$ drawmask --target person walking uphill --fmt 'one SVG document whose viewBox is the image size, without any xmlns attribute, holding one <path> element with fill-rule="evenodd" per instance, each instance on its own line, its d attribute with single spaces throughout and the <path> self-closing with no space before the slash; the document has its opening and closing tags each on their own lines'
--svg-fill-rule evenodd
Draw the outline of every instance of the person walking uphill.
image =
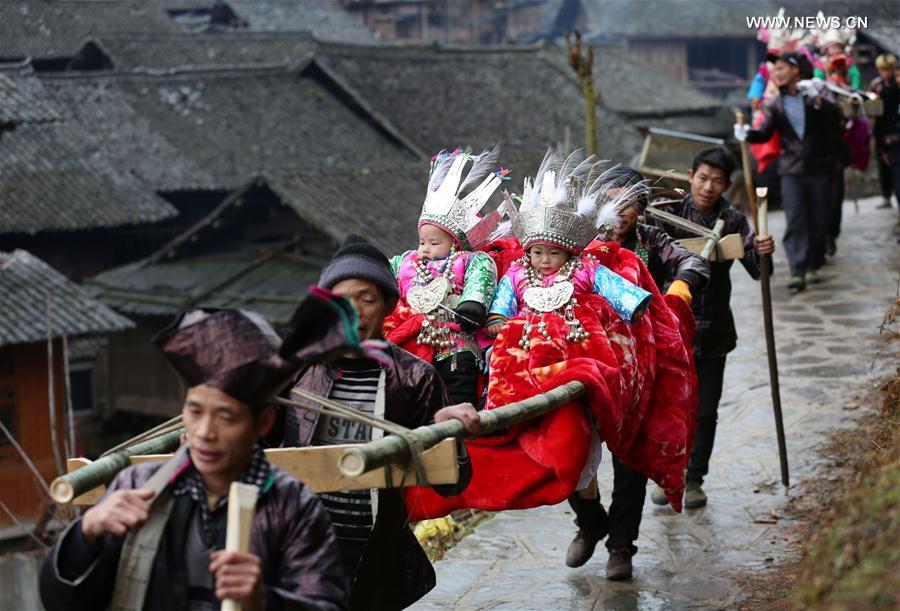
<svg viewBox="0 0 900 611">
<path fill-rule="evenodd" d="M 410 530 L 401 488 L 324 493 L 320 495 L 334 523 L 343 564 L 352 584 L 350 609 L 402 609 L 412 604 L 435 586 L 435 573 L 424 552 Z M 391 363 L 378 362 L 352 354 L 327 364 L 310 366 L 301 372 L 293 388 L 306 390 L 346 404 L 353 408 L 410 428 L 454 418 L 461 420 L 472 433 L 477 432 L 479 417 L 473 405 L 466 403 L 448 406 L 445 387 L 436 369 L 431 364 L 388 342 L 386 349 Z M 361 340 L 381 339 L 384 320 L 398 302 L 399 292 L 389 261 L 381 251 L 361 237 L 350 234 L 321 273 L 319 286 L 349 299 L 359 313 L 358 333 Z M 292 408 L 282 408 L 279 425 L 269 439 L 285 447 L 302 447 L 367 442 L 380 435 L 381 430 L 336 416 L 321 416 L 315 412 Z M 464 444 L 460 444 L 460 481 L 454 485 L 435 487 L 439 494 L 456 495 L 465 488 L 471 476 L 471 467 Z M 304 405 L 307 401 L 296 394 L 292 399 Z"/>
<path fill-rule="evenodd" d="M 830 206 L 830 189 L 839 164 L 838 157 L 843 145 L 840 110 L 824 93 L 823 85 L 801 80 L 807 67 L 805 58 L 795 52 L 770 57 L 774 64 L 773 76 L 780 92 L 767 100 L 763 107 L 764 120 L 757 130 L 745 125 L 734 125 L 734 138 L 754 143 L 767 142 L 776 131 L 780 133 L 782 148 L 780 159 L 781 191 L 787 226 L 783 241 L 791 272 L 790 290 L 804 291 L 809 283 L 820 282 L 819 269 L 825 262 L 827 226 L 832 213 Z"/>
<path fill-rule="evenodd" d="M 703 479 L 707 474 L 715 436 L 718 406 L 722 390 L 726 357 L 736 346 L 737 335 L 730 305 L 731 288 L 730 271 L 733 260 L 711 262 L 709 280 L 705 288 L 693 297 L 691 305 L 696 321 L 696 333 L 693 346 L 698 382 L 698 409 L 696 434 L 687 472 L 684 505 L 688 508 L 703 507 L 708 500 L 702 489 Z M 754 235 L 746 217 L 734 208 L 724 199 L 723 194 L 731 185 L 730 177 L 735 167 L 734 161 L 728 152 L 719 147 L 702 150 L 694 159 L 689 174 L 691 192 L 680 201 L 661 209 L 711 229 L 719 218 L 725 221 L 722 235 L 741 234 L 745 253 L 741 263 L 752 278 L 759 279 L 759 255 L 774 253 L 774 239 L 771 235 L 761 239 Z M 667 233 L 677 239 L 695 237 L 684 229 L 662 225 Z M 657 488 L 650 494 L 654 503 L 662 505 L 667 502 L 662 490 Z"/>
<path fill-rule="evenodd" d="M 608 181 L 607 194 L 613 198 L 625 189 L 632 189 L 633 196 L 625 200 L 618 210 L 619 222 L 611 237 L 623 248 L 637 254 L 647 267 L 658 289 L 679 296 L 690 306 L 693 294 L 699 294 L 710 277 L 709 262 L 684 248 L 660 228 L 637 222 L 644 212 L 648 204 L 650 189 L 641 173 L 629 166 L 616 166 L 607 172 Z M 577 534 L 567 549 L 566 565 L 573 568 L 584 565 L 591 557 L 598 542 L 608 533 L 606 545 L 609 555 L 606 567 L 606 578 L 610 580 L 630 580 L 633 572 L 632 558 L 638 549 L 634 544 L 638 539 L 648 479 L 613 455 L 612 459 L 614 478 L 612 497 L 608 515 L 599 497 L 586 498 L 576 493 L 570 496 L 568 501 L 576 515 Z M 586 248 L 603 248 L 604 234 Z"/>
<path fill-rule="evenodd" d="M 188 386 L 181 411 L 188 444 L 166 463 L 143 463 L 121 470 L 101 500 L 65 530 L 46 559 L 40 578 L 41 599 L 47 611 L 94 611 L 100 609 L 158 611 L 202 611 L 218 609 L 221 599 L 234 599 L 247 611 L 266 609 L 346 610 L 349 591 L 339 560 L 339 550 L 329 518 L 319 499 L 302 483 L 269 464 L 257 440 L 271 428 L 276 413 L 268 403 L 301 367 L 282 352 L 303 342 L 304 330 L 315 323 L 329 339 L 346 337 L 341 317 L 325 320 L 327 306 L 306 308 L 300 305 L 284 343 L 259 314 L 237 310 L 194 310 L 183 314 L 154 341 Z M 258 487 L 259 494 L 248 553 L 225 551 L 229 485 L 236 481 Z M 327 347 L 317 340 L 303 348 L 324 355 L 328 349 L 353 345 L 340 341 Z M 159 493 L 155 483 L 160 472 L 170 479 Z"/>
</svg>

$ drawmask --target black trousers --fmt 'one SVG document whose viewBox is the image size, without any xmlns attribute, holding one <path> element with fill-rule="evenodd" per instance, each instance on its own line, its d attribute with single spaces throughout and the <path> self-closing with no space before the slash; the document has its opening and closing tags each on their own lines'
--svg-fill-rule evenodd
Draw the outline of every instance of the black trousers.
<svg viewBox="0 0 900 611">
<path fill-rule="evenodd" d="M 609 533 L 606 543 L 606 548 L 629 547 L 633 555 L 638 549 L 632 544 L 638 538 L 644 502 L 646 495 L 647 478 L 613 456 L 614 480 L 612 499 L 608 514 L 598 497 L 593 499 L 580 498 L 577 492 L 569 497 L 568 501 L 576 515 L 576 524 L 583 529 L 596 530 L 605 524 Z"/>
<path fill-rule="evenodd" d="M 875 156 L 877 164 L 880 189 L 882 195 L 885 199 L 889 199 L 894 191 L 893 186 L 893 182 L 890 163 L 885 162 L 881 154 L 876 154 Z"/>
<path fill-rule="evenodd" d="M 839 238 L 842 219 L 842 209 L 845 192 L 845 175 L 843 169 L 838 169 L 832 177 L 830 187 L 831 207 L 827 230 L 828 237 L 835 239 Z"/>
<path fill-rule="evenodd" d="M 698 383 L 698 415 L 694 443 L 687 470 L 686 481 L 701 484 L 709 469 L 709 463 L 713 448 L 717 423 L 717 411 L 722 392 L 726 356 L 696 359 L 696 364 Z"/>
<path fill-rule="evenodd" d="M 340 554 L 341 562 L 343 566 L 345 575 L 348 581 L 348 587 L 352 587 L 364 552 L 368 541 L 344 539 L 336 538 Z"/>
<path fill-rule="evenodd" d="M 470 352 L 462 352 L 441 360 L 435 361 L 434 365 L 447 390 L 451 404 L 468 402 L 477 405 L 479 401 L 478 390 L 478 376 L 480 372 L 475 355 Z"/>
<path fill-rule="evenodd" d="M 826 234 L 833 207 L 831 193 L 831 177 L 827 175 L 781 175 L 782 202 L 786 217 L 787 225 L 783 240 L 783 245 L 789 264 L 792 275 L 803 275 L 808 269 L 817 269 L 823 265 L 825 260 Z"/>
</svg>

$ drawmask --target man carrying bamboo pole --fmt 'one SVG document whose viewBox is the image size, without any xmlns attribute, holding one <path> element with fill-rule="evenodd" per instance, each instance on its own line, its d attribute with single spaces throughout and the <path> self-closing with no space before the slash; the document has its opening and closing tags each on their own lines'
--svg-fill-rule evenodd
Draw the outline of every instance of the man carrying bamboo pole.
<svg viewBox="0 0 900 611">
<path fill-rule="evenodd" d="M 691 306 L 696 320 L 694 347 L 699 399 L 696 433 L 687 472 L 684 504 L 688 509 L 706 506 L 707 497 L 702 488 L 703 479 L 707 474 L 715 436 L 718 406 L 722 390 L 726 355 L 736 347 L 737 336 L 730 304 L 731 289 L 730 270 L 733 260 L 711 261 L 709 282 L 703 291 L 694 296 Z M 703 150 L 694 159 L 689 174 L 691 191 L 680 202 L 661 208 L 699 225 L 712 228 L 719 219 L 726 221 L 721 235 L 736 233 L 742 235 L 745 255 L 740 261 L 752 278 L 758 279 L 760 275 L 759 255 L 774 253 L 774 239 L 771 235 L 761 239 L 755 236 L 745 216 L 731 206 L 722 195 L 731 185 L 730 177 L 735 168 L 734 160 L 726 150 L 716 147 Z M 686 230 L 662 224 L 662 228 L 677 239 L 695 236 Z M 668 502 L 661 489 L 655 489 L 650 496 L 655 504 L 663 505 Z"/>
<path fill-rule="evenodd" d="M 825 263 L 827 223 L 830 213 L 830 186 L 844 142 L 842 136 L 842 120 L 839 108 L 831 99 L 832 94 L 826 89 L 804 80 L 811 67 L 800 53 L 785 53 L 768 58 L 774 63 L 773 79 L 780 91 L 767 100 L 763 108 L 764 120 L 757 130 L 745 125 L 735 125 L 734 134 L 737 140 L 752 143 L 767 142 L 776 130 L 780 134 L 782 151 L 779 160 L 781 195 L 787 223 L 783 241 L 791 273 L 788 288 L 793 291 L 804 291 L 808 284 L 820 282 L 819 268 Z"/>
<path fill-rule="evenodd" d="M 584 565 L 592 556 L 597 543 L 608 534 L 606 545 L 609 555 L 605 576 L 610 580 L 626 580 L 632 577 L 632 556 L 638 551 L 634 543 L 638 538 L 646 492 L 647 478 L 613 455 L 614 484 L 608 515 L 598 495 L 590 499 L 576 492 L 567 499 L 576 515 L 577 534 L 567 550 L 566 565 L 573 568 Z M 699 294 L 709 278 L 710 270 L 708 262 L 680 245 L 664 231 L 657 227 L 636 222 L 648 205 L 650 189 L 639 171 L 627 166 L 618 166 L 609 171 L 609 187 L 605 190 L 613 197 L 621 190 L 643 186 L 619 209 L 620 221 L 612 237 L 622 247 L 638 255 L 647 267 L 658 289 L 680 297 L 690 306 L 693 294 Z"/>
<path fill-rule="evenodd" d="M 322 498 L 335 526 L 343 564 L 352 584 L 351 609 L 400 609 L 410 605 L 435 586 L 435 572 L 410 529 L 401 489 L 323 493 Z M 344 403 L 361 412 L 410 428 L 454 418 L 461 420 L 472 433 L 477 432 L 478 415 L 473 406 L 467 403 L 446 407 L 446 392 L 434 366 L 389 343 L 386 349 L 392 363 L 381 363 L 352 354 L 329 363 L 310 366 L 302 371 L 294 387 Z M 381 339 L 384 319 L 393 309 L 400 296 L 387 256 L 360 236 L 350 235 L 322 272 L 319 285 L 349 299 L 359 314 L 359 336 L 362 340 Z M 279 424 L 270 440 L 285 447 L 364 443 L 382 435 L 382 431 L 369 425 L 336 416 L 289 408 L 280 408 Z M 459 493 L 466 486 L 470 473 L 468 457 L 462 445 L 459 484 L 437 490 L 450 495 Z M 307 402 L 300 397 L 291 397 L 300 403 Z"/>
<path fill-rule="evenodd" d="M 162 611 L 216 609 L 224 598 L 236 601 L 245 611 L 289 608 L 346 609 L 348 589 L 332 527 L 320 500 L 303 484 L 268 463 L 257 440 L 271 429 L 276 412 L 267 404 L 299 368 L 279 355 L 283 343 L 273 329 L 256 313 L 233 310 L 193 310 L 182 315 L 154 341 L 188 386 L 181 413 L 188 441 L 167 463 L 144 463 L 127 468 L 114 479 L 103 499 L 67 528 L 46 559 L 40 579 L 41 600 L 48 611 L 100 609 Z M 254 485 L 259 491 L 249 553 L 225 551 L 228 488 L 234 482 Z M 308 330 L 296 318 L 284 347 Z M 328 326 L 319 314 L 315 324 Z M 336 319 L 331 327 L 340 327 L 344 322 Z"/>
</svg>

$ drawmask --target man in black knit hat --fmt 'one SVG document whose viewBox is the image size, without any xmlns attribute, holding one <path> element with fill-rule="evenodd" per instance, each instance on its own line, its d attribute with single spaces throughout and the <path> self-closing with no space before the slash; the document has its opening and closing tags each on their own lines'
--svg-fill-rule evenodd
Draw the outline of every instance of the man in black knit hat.
<svg viewBox="0 0 900 611">
<path fill-rule="evenodd" d="M 352 581 L 351 609 L 401 609 L 418 600 L 436 584 L 434 570 L 409 528 L 402 496 L 399 489 L 323 493 L 321 497 L 334 523 L 345 569 Z M 314 365 L 304 370 L 294 386 L 344 403 L 360 411 L 411 428 L 453 418 L 460 419 L 472 433 L 478 430 L 478 414 L 470 403 L 448 406 L 445 388 L 435 369 L 428 363 L 392 344 L 388 344 L 387 352 L 393 362 L 388 365 L 351 354 L 325 365 Z M 361 340 L 382 339 L 383 320 L 394 308 L 399 298 L 399 291 L 387 257 L 363 238 L 351 234 L 323 270 L 318 286 L 347 298 L 359 312 L 358 331 Z M 380 437 L 381 430 L 334 416 L 323 416 L 308 410 L 283 408 L 276 436 L 284 447 L 297 447 L 365 442 Z M 462 445 L 460 482 L 454 486 L 440 487 L 439 492 L 449 495 L 459 494 L 467 483 L 472 471 Z M 302 397 L 294 396 L 295 402 L 304 403 Z"/>
</svg>

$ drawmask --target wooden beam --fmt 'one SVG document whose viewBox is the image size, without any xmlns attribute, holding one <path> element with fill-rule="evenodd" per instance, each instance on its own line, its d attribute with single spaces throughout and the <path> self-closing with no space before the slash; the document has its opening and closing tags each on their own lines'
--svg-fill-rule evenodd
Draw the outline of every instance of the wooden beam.
<svg viewBox="0 0 900 611">
<path fill-rule="evenodd" d="M 729 234 L 720 240 L 717 245 L 710 258 L 710 261 L 717 261 L 742 258 L 745 254 L 743 244 L 743 240 L 739 234 Z M 694 254 L 700 255 L 709 238 L 699 237 L 696 238 L 684 238 L 676 241 Z"/>
<path fill-rule="evenodd" d="M 301 448 L 278 448 L 265 450 L 266 457 L 270 463 L 303 482 L 316 492 L 325 492 L 379 488 L 398 488 L 418 484 L 414 466 L 410 463 L 405 466 L 392 465 L 354 477 L 343 475 L 338 466 L 339 460 L 344 452 L 353 445 L 325 446 Z M 422 453 L 422 467 L 430 485 L 454 484 L 459 480 L 459 474 L 456 453 L 456 440 L 447 439 Z M 76 505 L 92 505 L 98 502 L 106 490 L 101 486 L 82 494 L 71 502 Z M 171 454 L 139 455 L 130 457 L 131 464 L 150 462 L 164 462 Z M 87 458 L 75 458 L 68 461 L 68 471 L 72 472 L 91 463 Z"/>
</svg>

